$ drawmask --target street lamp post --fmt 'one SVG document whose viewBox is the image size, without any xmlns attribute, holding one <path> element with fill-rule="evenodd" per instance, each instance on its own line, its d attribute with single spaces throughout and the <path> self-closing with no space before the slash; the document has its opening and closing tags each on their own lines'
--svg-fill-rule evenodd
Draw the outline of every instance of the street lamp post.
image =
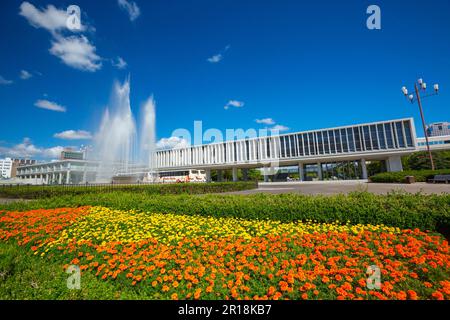
<svg viewBox="0 0 450 320">
<path fill-rule="evenodd" d="M 431 169 L 435 171 L 435 167 L 432 154 L 429 143 L 428 131 L 426 127 L 422 105 L 422 99 L 430 96 L 437 95 L 439 90 L 439 85 L 437 84 L 434 85 L 434 93 L 426 95 L 421 97 L 420 93 L 420 89 L 424 91 L 428 88 L 426 84 L 421 77 L 414 85 L 415 92 L 415 96 L 412 94 L 408 95 L 408 91 L 406 87 L 402 87 L 402 91 L 405 96 L 412 104 L 417 100 L 420 112 L 423 128 L 425 136 L 427 149 L 431 165 Z"/>
</svg>

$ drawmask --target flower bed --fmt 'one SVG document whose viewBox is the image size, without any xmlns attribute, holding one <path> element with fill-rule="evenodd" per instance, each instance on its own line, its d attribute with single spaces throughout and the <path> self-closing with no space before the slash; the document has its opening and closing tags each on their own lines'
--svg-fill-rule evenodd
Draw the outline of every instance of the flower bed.
<svg viewBox="0 0 450 320">
<path fill-rule="evenodd" d="M 37 256 L 58 261 L 65 268 L 72 264 L 80 266 L 83 273 L 90 272 L 106 282 L 118 282 L 125 286 L 148 292 L 156 299 L 446 299 L 450 299 L 450 249 L 446 240 L 441 235 L 377 225 L 318 224 L 311 221 L 303 223 L 192 216 L 117 210 L 100 207 L 73 208 L 22 212 L 0 212 L 0 241 L 17 241 L 18 245 L 27 246 Z M 380 290 L 367 288 L 367 267 L 377 265 L 381 271 L 381 286 Z"/>
</svg>

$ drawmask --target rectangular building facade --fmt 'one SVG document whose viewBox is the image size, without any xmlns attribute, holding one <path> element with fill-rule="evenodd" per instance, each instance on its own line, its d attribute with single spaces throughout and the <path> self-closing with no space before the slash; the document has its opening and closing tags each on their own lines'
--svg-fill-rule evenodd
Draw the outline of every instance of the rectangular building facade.
<svg viewBox="0 0 450 320">
<path fill-rule="evenodd" d="M 326 129 L 247 139 L 202 145 L 170 150 L 161 150 L 156 153 L 156 165 L 158 169 L 198 167 L 207 168 L 221 167 L 225 168 L 241 165 L 257 166 L 273 160 L 279 161 L 280 165 L 302 162 L 307 163 L 312 163 L 332 161 L 337 159 L 382 158 L 386 158 L 392 155 L 415 151 L 416 147 L 416 137 L 413 119 L 404 119 L 371 123 Z"/>
<path fill-rule="evenodd" d="M 441 122 L 437 123 L 433 123 L 427 126 L 427 133 L 429 137 L 442 136 L 450 135 L 450 122 Z"/>
<path fill-rule="evenodd" d="M 14 161 L 10 158 L 6 158 L 4 159 L 0 159 L 0 178 L 7 179 L 11 178 L 11 174 L 13 162 Z"/>
</svg>

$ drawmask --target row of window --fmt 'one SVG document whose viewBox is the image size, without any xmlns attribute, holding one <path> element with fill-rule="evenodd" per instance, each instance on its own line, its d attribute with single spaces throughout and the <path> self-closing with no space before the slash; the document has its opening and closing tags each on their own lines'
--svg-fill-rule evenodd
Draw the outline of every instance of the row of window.
<svg viewBox="0 0 450 320">
<path fill-rule="evenodd" d="M 343 128 L 285 135 L 276 137 L 268 137 L 252 140 L 238 141 L 178 150 L 158 151 L 158 165 L 162 167 L 191 164 L 201 164 L 235 162 L 264 159 L 302 157 L 321 155 L 394 149 L 414 147 L 413 135 L 410 120 L 393 122 L 373 124 Z M 174 160 L 171 152 L 174 152 Z"/>
<path fill-rule="evenodd" d="M 450 140 L 441 140 L 439 141 L 430 141 L 429 144 L 432 145 L 439 145 L 450 144 Z M 418 145 L 421 146 L 426 146 L 426 142 L 419 142 Z"/>
</svg>

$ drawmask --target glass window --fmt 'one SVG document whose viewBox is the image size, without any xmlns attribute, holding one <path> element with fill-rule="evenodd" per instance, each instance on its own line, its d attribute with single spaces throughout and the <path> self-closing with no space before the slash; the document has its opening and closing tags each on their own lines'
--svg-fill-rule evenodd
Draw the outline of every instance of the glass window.
<svg viewBox="0 0 450 320">
<path fill-rule="evenodd" d="M 350 152 L 354 152 L 355 150 L 355 143 L 354 139 L 353 132 L 352 128 L 347 128 L 347 134 L 349 145 L 348 147 Z"/>
<path fill-rule="evenodd" d="M 304 156 L 303 147 L 304 147 L 304 143 L 302 137 L 302 135 L 300 134 L 297 135 L 299 146 L 299 154 L 300 156 Z"/>
<path fill-rule="evenodd" d="M 361 145 L 359 129 L 358 127 L 354 127 L 353 130 L 354 135 L 354 139 L 356 150 L 357 151 L 361 151 L 362 149 Z"/>
<path fill-rule="evenodd" d="M 411 132 L 410 123 L 409 121 L 404 121 L 404 126 L 406 139 L 408 147 L 413 147 L 413 141 Z"/>
<path fill-rule="evenodd" d="M 323 154 L 324 153 L 322 139 L 322 132 L 318 132 L 317 135 L 319 150 L 319 154 Z"/>
<path fill-rule="evenodd" d="M 285 143 L 284 145 L 285 140 L 284 136 L 281 136 L 279 139 L 280 142 L 281 156 L 283 159 L 285 156 Z"/>
<path fill-rule="evenodd" d="M 290 135 L 289 138 L 291 143 L 290 144 L 290 148 L 291 146 L 290 151 L 291 149 L 290 153 L 291 157 L 297 156 L 296 147 L 296 140 L 294 135 Z"/>
<path fill-rule="evenodd" d="M 309 133 L 308 135 L 309 141 L 310 151 L 311 155 L 315 155 L 316 154 L 315 149 L 314 142 L 315 142 L 313 133 Z"/>
<path fill-rule="evenodd" d="M 343 152 L 347 152 L 349 151 L 348 148 L 347 138 L 346 129 L 341 129 L 341 130 L 340 134 L 341 132 L 342 144 Z"/>
<path fill-rule="evenodd" d="M 386 145 L 384 131 L 383 127 L 384 128 L 382 124 L 378 124 L 377 127 L 379 139 L 380 145 L 380 149 L 386 149 Z"/>
<path fill-rule="evenodd" d="M 336 143 L 337 152 L 339 153 L 342 152 L 341 140 L 340 131 L 341 130 L 334 130 L 335 133 Z"/>
<path fill-rule="evenodd" d="M 379 150 L 379 147 L 377 138 L 377 134 L 376 127 L 375 125 L 371 125 L 370 128 L 371 137 L 372 141 L 372 145 L 374 150 Z"/>
<path fill-rule="evenodd" d="M 372 150 L 371 141 L 369 130 L 369 128 L 368 126 L 364 126 L 363 129 L 363 138 L 365 145 L 366 150 Z"/>
<path fill-rule="evenodd" d="M 323 140 L 323 146 L 325 154 L 329 154 L 329 141 L 327 131 L 323 131 L 325 132 L 322 132 Z"/>
<path fill-rule="evenodd" d="M 331 153 L 336 153 L 336 149 L 335 138 L 334 132 L 335 131 L 331 130 L 327 132 L 329 132 L 330 141 Z"/>
<path fill-rule="evenodd" d="M 246 151 L 246 160 L 249 160 L 250 158 L 250 153 L 249 155 L 250 151 L 249 142 L 248 140 L 245 141 Z"/>
<path fill-rule="evenodd" d="M 387 146 L 389 148 L 394 148 L 394 138 L 392 132 L 390 123 L 385 123 L 387 124 L 384 124 L 386 134 Z"/>
<path fill-rule="evenodd" d="M 401 122 L 396 122 L 395 124 L 397 136 L 398 136 L 399 145 L 401 148 L 405 147 L 404 138 Z"/>
</svg>

